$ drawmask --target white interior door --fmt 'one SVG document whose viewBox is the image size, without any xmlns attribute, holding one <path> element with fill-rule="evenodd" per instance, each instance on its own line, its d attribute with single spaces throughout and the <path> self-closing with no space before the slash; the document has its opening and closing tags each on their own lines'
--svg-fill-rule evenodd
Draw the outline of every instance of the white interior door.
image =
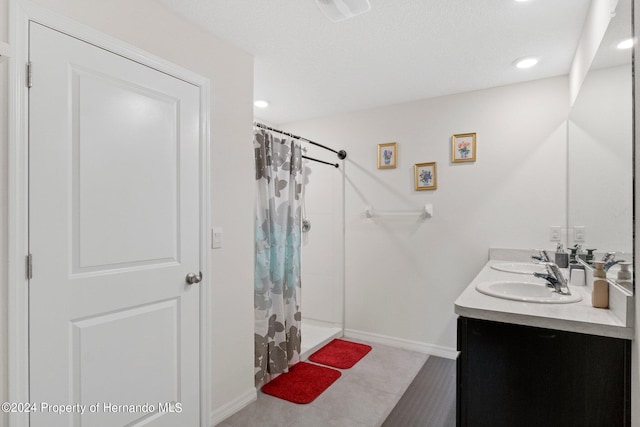
<svg viewBox="0 0 640 427">
<path fill-rule="evenodd" d="M 33 275 L 29 285 L 30 399 L 36 406 L 30 417 L 31 427 L 78 426 L 199 426 L 199 284 L 186 284 L 186 274 L 199 271 L 199 89 L 191 84 L 34 22 L 30 24 L 30 58 L 34 72 L 34 83 L 29 93 L 30 138 L 29 245 L 33 260 Z M 75 405 L 65 408 L 52 405 Z"/>
</svg>

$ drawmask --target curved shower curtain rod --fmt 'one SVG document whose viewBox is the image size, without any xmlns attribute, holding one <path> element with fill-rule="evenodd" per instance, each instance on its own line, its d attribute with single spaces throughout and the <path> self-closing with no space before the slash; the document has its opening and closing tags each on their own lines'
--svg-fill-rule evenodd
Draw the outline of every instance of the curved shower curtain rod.
<svg viewBox="0 0 640 427">
<path fill-rule="evenodd" d="M 334 166 L 335 168 L 339 168 L 339 164 L 337 163 L 332 163 L 317 159 L 303 155 L 301 157 L 305 159 L 321 163 Z"/>
<path fill-rule="evenodd" d="M 346 158 L 348 153 L 344 150 L 337 151 L 333 149 L 318 143 L 302 137 L 280 130 L 270 127 L 258 122 L 254 122 L 254 126 L 286 135 L 295 139 L 301 140 L 333 152 L 337 154 L 338 158 L 342 160 Z M 302 156 L 303 158 L 314 161 L 326 164 L 335 166 L 336 168 L 340 167 L 338 163 L 331 163 L 316 159 L 305 156 Z"/>
</svg>

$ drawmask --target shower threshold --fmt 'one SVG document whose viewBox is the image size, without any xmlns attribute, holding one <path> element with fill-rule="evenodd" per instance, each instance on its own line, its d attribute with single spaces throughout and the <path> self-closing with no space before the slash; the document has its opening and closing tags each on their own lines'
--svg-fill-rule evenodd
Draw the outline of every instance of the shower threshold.
<svg viewBox="0 0 640 427">
<path fill-rule="evenodd" d="M 314 352 L 335 338 L 339 338 L 343 336 L 343 329 L 339 326 L 335 324 L 303 319 L 301 327 L 302 342 L 301 345 L 301 360 L 305 360 Z"/>
</svg>

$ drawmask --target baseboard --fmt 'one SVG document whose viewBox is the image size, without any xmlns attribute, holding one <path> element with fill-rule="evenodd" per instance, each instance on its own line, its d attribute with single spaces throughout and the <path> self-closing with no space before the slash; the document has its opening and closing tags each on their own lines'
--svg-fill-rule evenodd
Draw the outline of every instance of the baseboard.
<svg viewBox="0 0 640 427">
<path fill-rule="evenodd" d="M 215 426 L 253 402 L 257 400 L 257 391 L 254 387 L 247 391 L 247 392 L 223 406 L 212 411 L 210 415 L 210 426 Z"/>
<path fill-rule="evenodd" d="M 349 329 L 345 329 L 344 334 L 346 338 L 351 338 L 378 343 L 395 347 L 416 351 L 427 354 L 454 360 L 458 357 L 458 351 L 453 348 L 430 344 L 393 337 L 372 333 Z"/>
</svg>

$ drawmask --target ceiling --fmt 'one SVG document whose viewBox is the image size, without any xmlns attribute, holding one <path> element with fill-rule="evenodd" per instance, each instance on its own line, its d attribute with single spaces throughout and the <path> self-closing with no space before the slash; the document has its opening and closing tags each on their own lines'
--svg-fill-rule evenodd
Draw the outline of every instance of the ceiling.
<svg viewBox="0 0 640 427">
<path fill-rule="evenodd" d="M 350 111 L 365 109 L 567 74 L 578 42 L 590 0 L 531 0 L 523 2 L 512 0 L 370 0 L 371 11 L 339 23 L 330 22 L 312 0 L 157 0 L 178 13 L 254 56 L 254 99 L 268 100 L 271 107 L 254 111 L 257 117 L 276 125 Z M 536 55 L 540 63 L 531 69 L 521 70 L 513 66 L 514 59 Z"/>
</svg>

